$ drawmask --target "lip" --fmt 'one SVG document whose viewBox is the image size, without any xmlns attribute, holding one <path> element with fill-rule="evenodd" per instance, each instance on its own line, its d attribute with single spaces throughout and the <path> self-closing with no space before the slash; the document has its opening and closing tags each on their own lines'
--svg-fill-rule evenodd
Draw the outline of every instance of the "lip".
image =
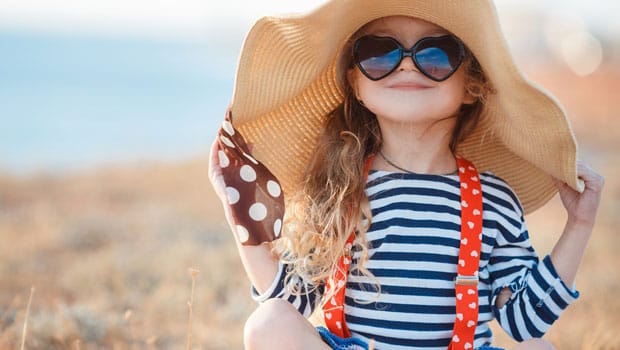
<svg viewBox="0 0 620 350">
<path fill-rule="evenodd" d="M 398 79 L 398 80 L 388 85 L 388 88 L 401 89 L 411 90 L 428 88 L 431 87 L 426 84 L 421 83 L 414 79 Z"/>
<path fill-rule="evenodd" d="M 427 86 L 414 83 L 399 83 L 389 86 L 389 88 L 398 89 L 411 90 L 424 89 L 429 87 Z"/>
</svg>

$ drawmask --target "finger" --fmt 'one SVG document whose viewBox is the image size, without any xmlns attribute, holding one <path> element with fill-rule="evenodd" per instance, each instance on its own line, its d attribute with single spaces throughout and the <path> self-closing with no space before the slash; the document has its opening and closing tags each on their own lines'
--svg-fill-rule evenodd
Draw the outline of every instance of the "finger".
<svg viewBox="0 0 620 350">
<path fill-rule="evenodd" d="M 587 183 L 597 183 L 603 181 L 603 177 L 599 174 L 594 171 L 591 167 L 584 163 L 580 162 L 578 162 L 577 176 L 583 180 Z"/>
<path fill-rule="evenodd" d="M 219 168 L 219 160 L 218 153 L 220 149 L 219 145 L 219 141 L 216 137 L 211 146 L 210 152 L 209 163 L 209 168 L 210 172 L 216 172 L 217 168 Z"/>
<path fill-rule="evenodd" d="M 554 177 L 552 177 L 552 180 L 557 188 L 560 190 L 565 187 L 569 185 L 564 181 Z"/>
</svg>

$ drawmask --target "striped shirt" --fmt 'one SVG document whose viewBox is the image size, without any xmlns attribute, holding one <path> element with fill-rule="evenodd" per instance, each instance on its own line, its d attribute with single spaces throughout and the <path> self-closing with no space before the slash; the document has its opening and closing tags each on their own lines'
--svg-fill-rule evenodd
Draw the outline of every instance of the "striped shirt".
<svg viewBox="0 0 620 350">
<path fill-rule="evenodd" d="M 377 295 L 374 283 L 355 269 L 359 252 L 355 250 L 346 286 L 345 307 L 345 319 L 352 336 L 366 340 L 375 339 L 376 349 L 446 349 L 452 336 L 456 310 L 454 280 L 456 276 L 460 241 L 460 183 L 458 174 L 442 175 L 400 173 L 372 169 L 369 173 L 366 189 L 372 212 L 372 223 L 367 233 L 370 249 L 367 267 L 381 283 L 381 293 L 378 300 L 369 304 L 358 301 L 372 301 Z M 476 330 L 474 348 L 493 343 L 489 322 L 495 317 L 503 329 L 517 341 L 534 337 L 541 337 L 569 304 L 578 298 L 579 294 L 574 288 L 567 287 L 558 275 L 548 255 L 540 260 L 531 245 L 520 202 L 514 192 L 505 181 L 490 172 L 480 173 L 483 196 L 483 233 L 479 272 L 479 318 Z M 314 293 L 293 295 L 284 284 L 284 277 L 288 266 L 280 261 L 277 275 L 269 289 L 260 295 L 252 285 L 249 293 L 259 303 L 271 298 L 284 298 L 296 307 L 303 316 L 309 317 L 319 303 L 324 286 L 319 286 Z M 513 292 L 509 300 L 500 310 L 495 305 L 496 296 L 506 286 Z"/>
</svg>

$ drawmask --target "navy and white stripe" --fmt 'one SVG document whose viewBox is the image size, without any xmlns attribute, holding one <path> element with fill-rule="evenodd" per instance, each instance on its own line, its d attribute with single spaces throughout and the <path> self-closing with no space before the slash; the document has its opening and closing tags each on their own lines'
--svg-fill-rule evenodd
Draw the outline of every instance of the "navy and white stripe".
<svg viewBox="0 0 620 350">
<path fill-rule="evenodd" d="M 381 283 L 381 294 L 377 303 L 363 304 L 354 300 L 371 301 L 377 296 L 372 280 L 362 275 L 355 268 L 360 253 L 355 251 L 346 289 L 345 310 L 346 322 L 353 336 L 368 340 L 374 338 L 377 349 L 446 349 L 451 339 L 455 317 L 455 294 L 454 287 L 460 242 L 460 184 L 458 175 L 440 175 L 416 174 L 371 170 L 366 186 L 373 217 L 367 237 L 371 245 L 367 267 Z M 516 340 L 542 336 L 565 308 L 579 296 L 578 292 L 562 283 L 547 254 L 541 262 L 530 243 L 521 205 L 513 190 L 500 178 L 489 172 L 480 173 L 483 196 L 483 237 L 479 273 L 479 317 L 474 347 L 491 344 L 493 338 L 488 323 L 495 317 L 506 331 Z M 251 286 L 251 295 L 258 303 L 274 297 L 287 299 L 307 318 L 318 304 L 323 285 L 314 293 L 297 296 L 291 294 L 283 284 L 285 265 L 281 263 L 279 272 L 270 289 L 261 295 Z M 507 286 L 514 293 L 504 307 L 497 309 L 494 305 L 497 294 Z"/>
</svg>

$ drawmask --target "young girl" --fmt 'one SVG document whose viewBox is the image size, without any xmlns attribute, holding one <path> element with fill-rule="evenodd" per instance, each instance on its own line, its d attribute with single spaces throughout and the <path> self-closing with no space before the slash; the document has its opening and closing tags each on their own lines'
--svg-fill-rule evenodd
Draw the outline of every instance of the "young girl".
<svg viewBox="0 0 620 350">
<path fill-rule="evenodd" d="M 547 93 L 525 80 L 516 69 L 503 40 L 491 1 L 411 1 L 333 0 L 306 16 L 261 19 L 250 31 L 241 54 L 232 104 L 211 151 L 210 178 L 222 202 L 252 287 L 251 296 L 261 304 L 246 322 L 244 340 L 247 349 L 368 349 L 371 342 L 378 349 L 493 349 L 489 321 L 494 318 L 525 349 L 550 348 L 551 344 L 540 339 L 565 308 L 579 296 L 573 282 L 594 222 L 604 179 L 585 165 L 577 164 L 575 142 L 564 112 Z M 529 241 L 524 215 L 542 206 L 558 190 L 569 215 L 565 230 L 551 253 L 540 260 Z M 306 319 L 318 310 L 325 325 L 312 324 Z"/>
</svg>

